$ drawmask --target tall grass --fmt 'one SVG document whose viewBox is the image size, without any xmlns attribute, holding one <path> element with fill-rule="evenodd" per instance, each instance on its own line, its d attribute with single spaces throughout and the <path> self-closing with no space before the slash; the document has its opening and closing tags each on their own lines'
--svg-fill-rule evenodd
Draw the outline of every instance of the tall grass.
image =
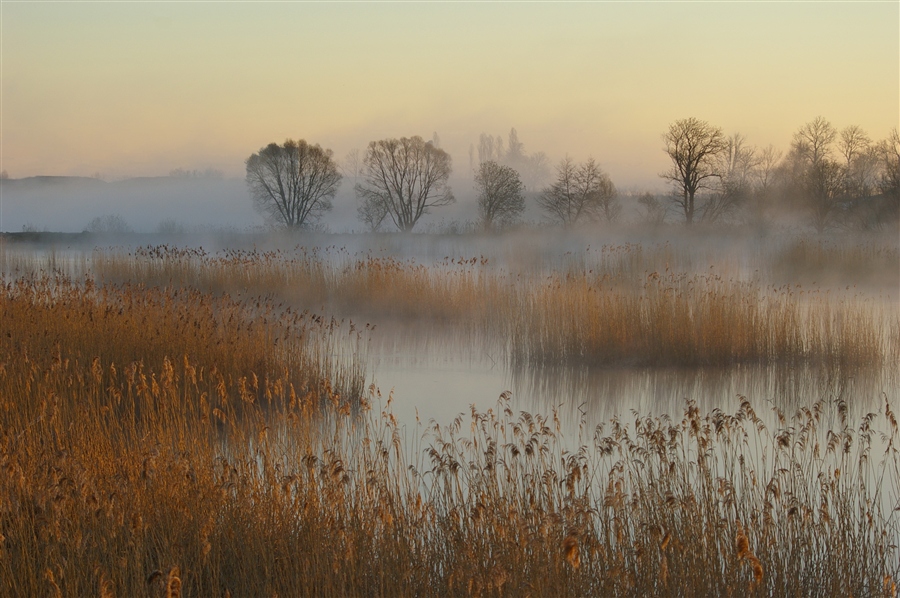
<svg viewBox="0 0 900 598">
<path fill-rule="evenodd" d="M 481 335 L 483 341 L 500 346 L 514 366 L 577 364 L 596 365 L 659 365 L 698 366 L 743 364 L 810 364 L 850 368 L 888 363 L 900 359 L 900 322 L 893 304 L 884 307 L 876 298 L 791 285 L 769 286 L 758 275 L 746 279 L 722 274 L 713 268 L 708 275 L 669 270 L 637 272 L 654 261 L 677 258 L 666 245 L 645 253 L 638 244 L 602 248 L 587 270 L 577 258 L 568 270 L 557 272 L 513 272 L 495 268 L 485 258 L 452 259 L 427 267 L 410 260 L 302 250 L 294 252 L 227 252 L 211 255 L 200 250 L 159 247 L 141 249 L 132 254 L 97 251 L 83 266 L 101 280 L 197 288 L 220 294 L 259 289 L 290 304 L 373 321 L 395 320 L 436 322 Z"/>
<path fill-rule="evenodd" d="M 816 403 L 789 418 L 775 411 L 760 415 L 743 399 L 732 414 L 718 409 L 704 415 L 689 401 L 679 417 L 634 415 L 566 439 L 556 415 L 514 414 L 504 396 L 492 410 L 461 415 L 447 426 L 433 422 L 412 430 L 402 427 L 376 388 L 356 396 L 354 371 L 323 360 L 332 324 L 281 312 L 270 300 L 242 301 L 198 291 L 96 284 L 46 277 L 14 280 L 0 291 L 0 585 L 5 595 L 201 596 L 410 595 L 437 596 L 891 595 L 897 571 L 898 432 L 890 404 L 856 422 L 849 421 L 845 403 Z"/>
<path fill-rule="evenodd" d="M 875 302 L 856 297 L 832 297 L 829 293 L 805 291 L 798 286 L 764 287 L 757 283 L 737 281 L 712 274 L 703 276 L 652 272 L 638 292 L 620 291 L 613 281 L 588 274 L 552 276 L 525 299 L 515 314 L 511 340 L 512 359 L 518 365 L 536 364 L 723 365 L 746 363 L 795 365 L 805 363 L 837 367 L 852 367 L 883 363 L 887 357 L 896 356 L 900 339 L 895 328 L 885 335 L 881 328 L 884 320 L 896 325 L 896 319 L 886 315 Z"/>
</svg>

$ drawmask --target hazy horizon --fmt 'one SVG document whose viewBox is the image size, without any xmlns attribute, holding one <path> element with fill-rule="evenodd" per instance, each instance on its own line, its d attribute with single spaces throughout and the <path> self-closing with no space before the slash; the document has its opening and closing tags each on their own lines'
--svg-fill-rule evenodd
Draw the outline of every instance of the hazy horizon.
<svg viewBox="0 0 900 598">
<path fill-rule="evenodd" d="M 505 137 L 514 126 L 527 152 L 545 151 L 553 165 L 567 154 L 580 161 L 593 155 L 619 187 L 661 188 L 658 173 L 667 167 L 660 136 L 672 121 L 692 115 L 745 137 L 750 144 L 787 149 L 794 130 L 821 114 L 839 128 L 856 123 L 877 141 L 897 125 L 900 90 L 898 3 L 595 3 L 588 4 L 408 3 L 30 3 L 2 2 L 0 165 L 13 179 L 37 175 L 100 176 L 108 180 L 166 174 L 175 169 L 218 169 L 228 177 L 243 177 L 245 158 L 269 143 L 299 137 L 332 150 L 337 159 L 375 139 L 438 133 L 459 177 L 468 172 L 470 147 L 482 132 Z"/>
</svg>

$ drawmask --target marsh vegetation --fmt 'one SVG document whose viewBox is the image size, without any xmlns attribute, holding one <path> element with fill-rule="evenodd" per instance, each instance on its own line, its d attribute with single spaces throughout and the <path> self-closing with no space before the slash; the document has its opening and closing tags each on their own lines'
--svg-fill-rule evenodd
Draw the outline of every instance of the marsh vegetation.
<svg viewBox="0 0 900 598">
<path fill-rule="evenodd" d="M 186 246 L 125 247 L 59 252 L 0 245 L 0 535 L 0 577 L 10 595 L 190 596 L 303 595 L 856 595 L 895 595 L 900 489 L 896 405 L 900 331 L 897 303 L 898 249 L 896 239 L 830 240 L 787 237 L 761 244 L 700 245 L 692 239 L 593 246 L 574 236 L 565 243 L 508 236 L 505 241 L 467 236 L 459 253 L 440 256 L 445 238 L 414 259 L 390 246 L 395 237 L 370 237 L 369 246 L 350 251 L 330 245 L 211 251 Z M 544 403 L 487 387 L 477 396 L 459 397 L 465 412 L 442 421 L 428 418 L 430 397 L 397 395 L 372 383 L 383 348 L 412 342 L 417 353 L 447 351 L 448 341 L 475 355 L 490 355 L 499 370 L 529 379 Z M 633 398 L 622 381 L 617 413 L 598 418 L 603 409 L 584 386 L 566 403 L 565 385 L 692 371 L 744 372 L 749 390 L 718 397 L 684 395 L 674 410 Z M 784 377 L 800 371 L 826 378 L 834 392 L 820 393 L 804 385 L 786 401 L 781 386 L 753 383 L 759 372 Z M 540 386 L 559 376 L 563 386 Z"/>
</svg>

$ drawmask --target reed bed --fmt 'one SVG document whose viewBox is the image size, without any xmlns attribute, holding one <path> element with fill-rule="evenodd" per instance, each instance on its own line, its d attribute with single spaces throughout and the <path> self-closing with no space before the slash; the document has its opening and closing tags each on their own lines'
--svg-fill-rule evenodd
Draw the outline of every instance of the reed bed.
<svg viewBox="0 0 900 598">
<path fill-rule="evenodd" d="M 328 352 L 312 346 L 334 333 L 330 323 L 280 312 L 272 300 L 240 301 L 212 293 L 36 277 L 9 282 L 0 293 L 0 588 L 9 596 L 299 596 L 348 595 L 495 596 L 676 595 L 893 596 L 898 573 L 898 430 L 890 403 L 852 423 L 844 402 L 815 403 L 789 417 L 776 411 L 759 415 L 748 401 L 703 415 L 691 401 L 677 417 L 636 415 L 566 438 L 555 414 L 514 413 L 503 395 L 494 410 L 462 414 L 447 426 L 432 422 L 409 430 L 397 422 L 386 399 L 373 387 L 357 397 L 354 370 L 321 360 Z"/>
<path fill-rule="evenodd" d="M 80 266 L 101 280 L 198 288 L 214 293 L 236 293 L 258 288 L 291 305 L 338 314 L 371 323 L 393 321 L 441 323 L 478 336 L 493 349 L 499 348 L 514 367 L 559 365 L 724 366 L 739 364 L 810 364 L 849 369 L 895 362 L 900 356 L 900 322 L 894 304 L 860 292 L 829 291 L 817 286 L 769 285 L 757 274 L 747 279 L 726 275 L 713 266 L 704 274 L 689 274 L 681 270 L 637 271 L 644 266 L 671 259 L 685 266 L 690 260 L 665 244 L 646 251 L 636 244 L 599 248 L 586 269 L 585 255 L 572 256 L 569 268 L 548 272 L 513 272 L 494 267 L 486 258 L 450 259 L 426 267 L 411 260 L 315 250 L 207 253 L 201 250 L 164 247 L 143 248 L 133 253 L 95 251 L 90 261 Z"/>
<path fill-rule="evenodd" d="M 723 366 L 738 364 L 780 364 L 792 366 L 809 363 L 830 367 L 853 368 L 882 363 L 899 355 L 896 321 L 875 302 L 859 296 L 836 296 L 819 290 L 807 291 L 798 286 L 764 287 L 757 283 L 726 279 L 716 274 L 688 276 L 684 274 L 651 272 L 639 292 L 621 292 L 613 281 L 590 274 L 552 276 L 524 300 L 516 313 L 511 338 L 511 354 L 514 365 L 592 364 Z M 884 321 L 895 327 L 884 333 Z"/>
</svg>

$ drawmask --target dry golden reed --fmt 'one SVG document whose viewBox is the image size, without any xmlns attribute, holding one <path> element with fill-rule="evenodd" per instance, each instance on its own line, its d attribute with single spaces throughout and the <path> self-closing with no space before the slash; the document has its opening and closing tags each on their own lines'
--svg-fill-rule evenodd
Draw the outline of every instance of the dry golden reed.
<svg viewBox="0 0 900 598">
<path fill-rule="evenodd" d="M 728 275 L 713 266 L 706 274 L 669 269 L 670 250 L 660 251 L 655 259 L 667 261 L 655 271 L 640 246 L 602 247 L 600 262 L 547 272 L 507 271 L 493 266 L 486 258 L 448 259 L 428 266 L 410 260 L 314 250 L 276 251 L 227 251 L 212 255 L 201 250 L 162 246 L 139 249 L 133 252 L 96 251 L 82 267 L 100 280 L 189 287 L 231 294 L 259 288 L 289 305 L 326 310 L 354 318 L 398 319 L 447 326 L 475 334 L 507 352 L 508 359 L 518 366 L 571 364 L 606 365 L 724 366 L 747 363 L 796 365 L 802 363 L 848 368 L 887 363 L 900 356 L 900 320 L 894 311 L 861 294 L 839 294 L 818 286 L 802 287 L 797 284 L 768 285 L 758 276 Z"/>
<path fill-rule="evenodd" d="M 0 579 L 7 596 L 319 596 L 319 595 L 518 596 L 866 596 L 892 593 L 898 575 L 896 496 L 900 490 L 897 421 L 888 401 L 861 416 L 842 399 L 801 406 L 794 414 L 773 410 L 760 416 L 749 401 L 704 413 L 695 402 L 672 416 L 619 416 L 577 438 L 565 438 L 557 414 L 514 412 L 506 395 L 486 412 L 473 409 L 448 424 L 432 422 L 407 430 L 375 387 L 365 388 L 363 362 L 334 359 L 334 347 L 353 337 L 346 324 L 294 308 L 280 296 L 250 295 L 212 286 L 269 275 L 274 282 L 287 268 L 277 257 L 231 255 L 213 274 L 197 273 L 198 257 L 162 254 L 132 263 L 110 259 L 109 268 L 123 268 L 123 280 L 10 273 L 0 289 Z M 571 314 L 580 307 L 577 300 L 608 299 L 582 277 L 547 276 L 546 289 L 495 277 L 480 265 L 463 265 L 452 282 L 434 283 L 448 299 L 440 309 L 449 319 L 471 307 L 472 299 L 497 294 L 492 310 L 554 296 L 556 283 L 570 286 Z M 864 340 L 836 341 L 829 330 L 832 315 L 853 316 L 853 305 L 842 311 L 830 301 L 802 305 L 800 324 L 785 316 L 785 330 L 802 331 L 807 315 L 820 329 L 831 359 L 849 359 L 865 340 L 866 323 L 851 324 Z M 426 287 L 439 273 L 405 265 L 362 264 L 375 295 L 398 276 Z M 668 291 L 666 274 L 627 296 L 657 298 L 647 306 L 673 306 L 692 295 Z M 740 295 L 743 283 L 689 277 L 670 281 Z M 340 288 L 342 271 L 311 260 L 325 289 Z M 714 297 L 708 299 L 708 314 L 728 307 Z M 797 302 L 796 291 L 777 291 L 786 303 Z M 724 310 L 718 323 L 742 321 Z M 679 338 L 674 321 L 660 333 Z M 710 333 L 708 340 L 728 347 L 729 341 Z"/>
<path fill-rule="evenodd" d="M 180 574 L 178 567 L 172 567 L 167 576 L 165 591 L 165 598 L 181 598 L 182 582 L 179 576 Z"/>
<path fill-rule="evenodd" d="M 573 569 L 577 570 L 580 566 L 580 558 L 578 542 L 574 536 L 568 535 L 563 542 L 563 550 L 565 559 Z"/>
<path fill-rule="evenodd" d="M 752 555 L 749 548 L 749 542 L 747 537 L 742 528 L 739 527 L 736 539 L 736 543 L 737 555 L 739 559 L 747 558 Z"/>
<path fill-rule="evenodd" d="M 764 570 L 760 561 L 754 553 L 750 550 L 748 538 L 739 522 L 735 542 L 738 560 L 745 560 L 749 563 L 753 575 L 753 579 L 749 588 L 751 592 L 763 582 Z"/>
</svg>

